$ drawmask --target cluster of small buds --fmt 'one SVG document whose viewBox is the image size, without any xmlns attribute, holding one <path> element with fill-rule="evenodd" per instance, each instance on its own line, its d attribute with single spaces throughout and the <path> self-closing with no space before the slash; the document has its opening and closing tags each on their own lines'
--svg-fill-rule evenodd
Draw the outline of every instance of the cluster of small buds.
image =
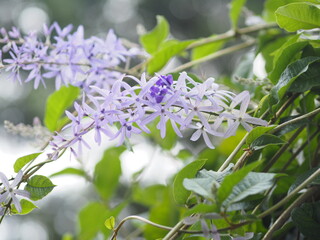
<svg viewBox="0 0 320 240">
<path fill-rule="evenodd" d="M 4 128 L 10 133 L 22 136 L 23 137 L 31 138 L 35 140 L 35 145 L 38 146 L 42 145 L 43 143 L 48 141 L 52 136 L 52 134 L 46 127 L 42 125 L 40 119 L 36 117 L 33 121 L 33 125 L 28 125 L 21 123 L 20 123 L 16 125 L 9 121 L 5 120 L 4 123 Z"/>
<path fill-rule="evenodd" d="M 83 146 L 90 148 L 89 144 L 82 137 L 91 130 L 95 131 L 94 139 L 96 143 L 101 144 L 101 134 L 108 136 L 110 140 L 117 139 L 119 145 L 134 134 L 139 134 L 143 132 L 149 133 L 148 124 L 154 121 L 158 121 L 157 127 L 163 139 L 166 134 L 166 125 L 169 121 L 178 137 L 183 137 L 181 130 L 188 129 L 196 129 L 191 138 L 192 142 L 198 140 L 202 135 L 206 144 L 210 148 L 214 148 L 209 136 L 222 137 L 227 137 L 234 135 L 240 124 L 249 131 L 253 128 L 250 124 L 266 126 L 267 122 L 258 118 L 251 117 L 246 113 L 250 100 L 249 92 L 245 91 L 237 95 L 229 91 L 220 89 L 219 85 L 215 83 L 213 78 L 209 78 L 202 83 L 197 82 L 183 71 L 175 81 L 171 75 L 156 75 L 147 81 L 144 73 L 139 80 L 132 76 L 125 76 L 114 83 L 110 90 L 95 88 L 96 95 L 88 94 L 81 104 L 74 103 L 76 114 L 74 115 L 67 111 L 66 115 L 72 120 L 64 129 L 71 129 L 71 136 L 67 137 L 62 133 L 56 135 L 51 143 L 54 150 L 52 158 L 57 157 L 60 151 L 68 147 L 76 156 L 81 154 Z M 225 122 L 226 130 L 220 127 Z M 113 130 L 116 125 L 118 130 Z"/>
<path fill-rule="evenodd" d="M 22 83 L 20 74 L 21 70 L 28 72 L 28 77 L 23 81 L 27 82 L 34 81 L 34 88 L 38 88 L 41 82 L 45 87 L 45 79 L 54 77 L 56 89 L 60 88 L 61 85 L 72 85 L 80 87 L 84 92 L 88 92 L 92 91 L 91 86 L 96 86 L 100 88 L 109 88 L 113 83 L 122 74 L 117 71 L 113 71 L 114 68 L 125 62 L 127 58 L 141 53 L 137 48 L 126 49 L 111 29 L 108 33 L 106 39 L 95 37 L 85 39 L 83 26 L 79 26 L 76 31 L 72 33 L 72 24 L 62 29 L 56 22 L 50 26 L 43 26 L 43 37 L 41 38 L 35 33 L 31 33 L 25 36 L 22 35 L 16 27 L 7 32 L 4 28 L 0 29 L 0 42 L 3 46 L 0 55 L 1 69 L 11 72 L 9 78 Z M 10 58 L 2 59 L 2 52 L 9 52 Z M 53 35 L 54 30 L 56 34 Z"/>
<path fill-rule="evenodd" d="M 22 212 L 22 208 L 19 200 L 16 195 L 18 195 L 23 198 L 29 198 L 30 196 L 29 192 L 25 190 L 23 190 L 17 189 L 21 181 L 23 176 L 23 172 L 19 171 L 14 179 L 10 185 L 8 178 L 1 172 L 0 173 L 0 180 L 2 184 L 0 187 L 0 202 L 3 206 L 1 206 L 0 209 L 0 215 L 4 215 L 4 208 L 2 207 L 12 201 L 16 208 L 18 212 Z"/>
</svg>

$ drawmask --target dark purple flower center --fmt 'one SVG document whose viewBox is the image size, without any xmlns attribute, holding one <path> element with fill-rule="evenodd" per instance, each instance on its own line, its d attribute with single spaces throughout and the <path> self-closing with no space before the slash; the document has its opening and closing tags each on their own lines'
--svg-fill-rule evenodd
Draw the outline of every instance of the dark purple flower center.
<svg viewBox="0 0 320 240">
<path fill-rule="evenodd" d="M 168 76 L 162 75 L 161 75 L 156 82 L 155 85 L 150 88 L 150 95 L 155 99 L 157 103 L 161 103 L 162 102 L 164 97 L 168 94 L 169 90 L 171 90 L 171 86 L 173 82 L 173 78 L 172 75 L 166 75 Z"/>
</svg>

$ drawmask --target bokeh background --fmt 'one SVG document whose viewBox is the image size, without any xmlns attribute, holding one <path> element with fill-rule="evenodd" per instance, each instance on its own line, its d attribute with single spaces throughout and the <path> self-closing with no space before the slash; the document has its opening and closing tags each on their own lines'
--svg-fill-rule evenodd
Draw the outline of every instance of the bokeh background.
<svg viewBox="0 0 320 240">
<path fill-rule="evenodd" d="M 105 36 L 109 29 L 113 28 L 118 36 L 137 43 L 139 38 L 138 32 L 144 29 L 149 31 L 156 23 L 155 15 L 163 15 L 169 21 L 173 37 L 181 40 L 190 39 L 195 39 L 225 32 L 231 28 L 228 16 L 229 0 L 84 0 L 0 0 L 0 27 L 9 28 L 16 25 L 22 32 L 41 31 L 43 23 L 50 24 L 55 21 L 64 26 L 71 24 L 75 26 L 84 25 L 86 36 Z M 90 185 L 81 179 L 70 177 L 52 178 L 54 183 L 58 185 L 51 195 L 40 201 L 38 205 L 40 209 L 27 216 L 14 216 L 6 218 L 0 228 L 0 239 L 9 240 L 51 240 L 60 239 L 66 232 L 77 233 L 77 213 L 88 201 L 95 197 Z M 16 124 L 21 123 L 32 124 L 34 116 L 43 119 L 46 97 L 55 90 L 49 83 L 47 88 L 41 87 L 37 90 L 33 90 L 31 84 L 18 85 L 7 80 L 2 73 L 0 80 L 0 171 L 7 173 L 11 171 L 14 160 L 19 157 L 38 150 L 30 140 L 11 135 L 4 130 L 3 125 L 4 120 L 8 120 Z M 243 52 L 238 53 L 218 59 L 202 65 L 195 70 L 199 75 L 221 77 L 230 76 L 239 62 L 239 57 Z M 150 164 L 149 159 L 160 153 L 150 145 L 144 145 L 136 148 L 134 155 L 127 154 L 123 161 L 124 170 L 123 182 L 125 183 L 128 176 L 143 166 Z M 151 167 L 145 177 L 146 183 L 156 181 L 164 183 L 167 176 L 174 173 L 182 165 L 166 156 L 161 155 L 162 161 L 167 161 L 167 168 L 163 170 L 164 174 L 154 179 L 152 171 L 158 167 L 156 163 Z M 260 14 L 264 5 L 264 0 L 248 0 L 245 15 L 252 16 Z M 41 170 L 40 174 L 47 175 L 65 167 L 80 164 L 74 160 L 67 158 L 47 169 Z M 98 149 L 87 154 L 86 159 L 98 159 L 101 155 L 103 146 Z M 90 164 L 85 159 L 83 163 L 90 169 Z M 246 25 L 245 18 L 242 18 L 240 25 Z M 135 158 L 139 164 L 130 164 L 128 158 L 132 163 Z M 145 152 L 146 146 L 149 150 L 147 154 L 138 155 Z"/>
</svg>

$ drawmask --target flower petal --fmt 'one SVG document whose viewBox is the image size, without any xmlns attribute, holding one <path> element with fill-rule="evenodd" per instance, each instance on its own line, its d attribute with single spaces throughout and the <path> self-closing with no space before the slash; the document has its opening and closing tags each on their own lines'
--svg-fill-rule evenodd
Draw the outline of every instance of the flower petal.
<svg viewBox="0 0 320 240">
<path fill-rule="evenodd" d="M 258 118 L 247 116 L 249 117 L 244 117 L 242 118 L 245 122 L 257 125 L 266 126 L 268 125 L 268 122 L 264 120 Z"/>
<path fill-rule="evenodd" d="M 240 123 L 239 121 L 235 121 L 234 123 L 230 125 L 226 132 L 224 136 L 225 138 L 235 135 L 237 129 Z"/>
<path fill-rule="evenodd" d="M 6 176 L 1 172 L 0 173 L 0 181 L 2 182 L 6 189 L 9 189 L 10 187 L 10 185 Z"/>
<path fill-rule="evenodd" d="M 214 149 L 215 148 L 212 144 L 206 132 L 203 132 L 203 137 L 205 142 L 210 149 Z"/>
<path fill-rule="evenodd" d="M 200 137 L 202 133 L 201 129 L 199 129 L 193 133 L 190 139 L 192 141 L 197 141 Z"/>
<path fill-rule="evenodd" d="M 28 191 L 19 189 L 15 189 L 14 192 L 14 193 L 18 195 L 26 198 L 30 198 L 30 193 Z"/>
<path fill-rule="evenodd" d="M 17 174 L 14 180 L 11 185 L 11 188 L 13 188 L 17 186 L 21 180 L 23 176 L 23 172 L 20 170 Z"/>
</svg>

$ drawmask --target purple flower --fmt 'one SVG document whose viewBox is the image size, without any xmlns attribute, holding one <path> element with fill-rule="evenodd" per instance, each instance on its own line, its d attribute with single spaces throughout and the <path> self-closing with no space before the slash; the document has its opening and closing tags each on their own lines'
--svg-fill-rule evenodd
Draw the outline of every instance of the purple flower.
<svg viewBox="0 0 320 240">
<path fill-rule="evenodd" d="M 174 105 L 180 93 L 176 92 L 173 96 L 171 96 L 165 105 L 157 104 L 150 104 L 150 107 L 156 111 L 152 113 L 142 121 L 142 124 L 146 124 L 149 123 L 159 116 L 160 116 L 160 120 L 157 126 L 157 127 L 160 131 L 160 134 L 162 138 L 164 138 L 166 134 L 166 123 L 168 119 L 172 119 L 171 123 L 175 131 L 178 136 L 182 137 L 182 135 L 179 129 L 177 128 L 175 123 L 177 123 L 181 125 L 183 123 L 182 120 L 179 115 L 173 113 L 172 109 L 171 109 L 173 104 Z"/>
<path fill-rule="evenodd" d="M 171 92 L 172 94 L 171 86 L 173 82 L 173 80 L 172 75 L 166 75 L 168 76 L 162 75 L 160 75 L 154 86 L 153 85 L 150 89 L 150 96 L 156 100 L 156 103 L 161 103 L 166 96 Z"/>
<path fill-rule="evenodd" d="M 126 120 L 121 120 L 121 126 L 116 134 L 110 139 L 112 140 L 118 138 L 119 138 L 119 140 L 117 146 L 120 146 L 124 142 L 126 138 L 130 138 L 132 134 L 132 133 L 139 134 L 142 132 L 141 130 L 136 127 L 133 126 L 132 123 L 128 122 L 124 121 Z"/>
<path fill-rule="evenodd" d="M 191 125 L 188 127 L 192 128 L 197 129 L 193 134 L 190 139 L 192 141 L 197 141 L 201 136 L 202 135 L 204 140 L 206 144 L 209 148 L 214 149 L 215 147 L 213 146 L 209 137 L 208 134 L 215 136 L 219 136 L 222 137 L 223 135 L 223 134 L 216 131 L 215 131 L 209 127 L 210 128 L 207 128 L 202 124 L 198 122 L 197 124 L 196 122 L 196 126 Z"/>
<path fill-rule="evenodd" d="M 7 200 L 11 198 L 18 212 L 21 212 L 22 210 L 20 203 L 16 195 L 22 196 L 24 198 L 29 198 L 30 196 L 29 192 L 25 191 L 26 190 L 15 189 L 17 186 L 21 181 L 23 176 L 23 172 L 21 171 L 20 170 L 11 184 L 10 184 L 6 176 L 1 172 L 0 173 L 0 180 L 2 183 L 4 187 L 1 191 L 0 198 L 0 203 L 7 203 Z"/>
<path fill-rule="evenodd" d="M 228 110 L 228 112 L 224 112 L 220 114 L 220 117 L 222 117 L 226 118 L 230 120 L 228 129 L 225 134 L 225 138 L 230 136 L 235 135 L 237 129 L 240 124 L 248 131 L 252 131 L 252 127 L 248 124 L 260 125 L 262 126 L 266 126 L 268 125 L 267 121 L 257 118 L 251 117 L 250 115 L 246 114 L 247 109 L 250 102 L 250 95 L 248 91 L 243 91 L 235 97 L 232 101 Z M 234 108 L 239 105 L 240 103 L 240 110 Z"/>
</svg>

